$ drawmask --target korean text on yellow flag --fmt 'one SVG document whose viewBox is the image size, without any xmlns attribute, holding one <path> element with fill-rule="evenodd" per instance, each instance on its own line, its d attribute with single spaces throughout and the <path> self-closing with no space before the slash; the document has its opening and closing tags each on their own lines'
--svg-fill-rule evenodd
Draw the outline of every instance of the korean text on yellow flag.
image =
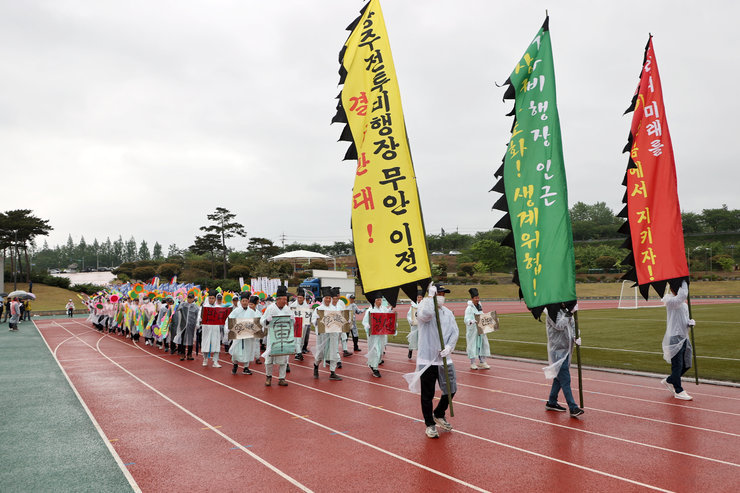
<svg viewBox="0 0 740 493">
<path fill-rule="evenodd" d="M 352 225 L 355 250 L 365 292 L 392 287 L 431 277 L 417 185 L 407 138 L 399 90 L 382 12 L 378 0 L 371 0 L 347 41 L 343 62 L 347 73 L 341 98 L 357 151 L 358 161 L 352 199 Z"/>
</svg>

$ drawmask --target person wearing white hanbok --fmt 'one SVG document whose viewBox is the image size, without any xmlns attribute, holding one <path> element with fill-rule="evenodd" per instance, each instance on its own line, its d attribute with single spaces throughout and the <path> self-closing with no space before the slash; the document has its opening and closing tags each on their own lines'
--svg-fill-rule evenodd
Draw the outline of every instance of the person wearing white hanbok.
<svg viewBox="0 0 740 493">
<path fill-rule="evenodd" d="M 352 352 L 360 352 L 361 350 L 359 347 L 359 337 L 357 325 L 356 315 L 362 314 L 364 312 L 358 306 L 355 302 L 355 295 L 350 293 L 349 298 L 350 303 L 348 307 L 347 307 L 350 311 L 350 316 L 352 339 L 354 347 Z"/>
<path fill-rule="evenodd" d="M 336 310 L 331 303 L 331 287 L 322 287 L 322 293 L 323 297 L 322 302 L 313 312 L 311 322 L 316 331 L 316 344 L 313 350 L 314 358 L 314 368 L 313 377 L 319 379 L 319 373 L 318 366 L 320 362 L 328 360 L 330 371 L 330 380 L 339 381 L 343 378 L 336 374 L 337 362 L 339 343 L 339 333 L 318 333 L 319 310 L 330 311 Z"/>
<path fill-rule="evenodd" d="M 409 310 L 407 314 L 407 320 L 409 324 L 410 331 L 407 337 L 408 345 L 408 359 L 411 359 L 413 355 L 413 351 L 418 349 L 418 322 L 415 314 L 418 309 L 418 305 L 424 298 L 423 292 L 418 291 L 416 301 L 411 301 Z"/>
<path fill-rule="evenodd" d="M 278 386 L 287 386 L 286 375 L 288 364 L 289 355 L 271 355 L 272 346 L 275 341 L 275 333 L 271 323 L 274 317 L 281 316 L 286 316 L 290 317 L 290 323 L 291 331 L 295 321 L 295 317 L 287 302 L 287 288 L 284 286 L 278 286 L 276 294 L 276 298 L 275 302 L 267 307 L 260 320 L 261 324 L 267 330 L 267 348 L 263 355 L 265 359 L 266 379 L 265 386 L 271 386 L 271 383 L 274 365 L 278 365 Z"/>
<path fill-rule="evenodd" d="M 302 319 L 302 336 L 295 338 L 295 359 L 301 361 L 305 360 L 304 359 L 302 348 L 304 343 L 307 339 L 307 332 L 310 332 L 311 326 L 311 305 L 305 301 L 305 297 L 304 294 L 299 292 L 296 296 L 296 299 L 289 305 L 295 316 L 300 316 Z"/>
<path fill-rule="evenodd" d="M 202 366 L 208 366 L 208 359 L 212 357 L 212 366 L 215 368 L 220 368 L 219 360 L 219 356 L 221 344 L 221 335 L 222 325 L 205 325 L 201 324 L 202 329 L 201 340 L 201 345 L 200 349 L 203 355 L 203 361 Z M 221 304 L 216 301 L 216 296 L 209 294 L 208 298 L 201 308 L 220 308 Z M 202 309 L 201 310 L 201 321 L 202 319 Z"/>
<path fill-rule="evenodd" d="M 464 317 L 464 321 L 466 325 L 466 343 L 467 355 L 471 362 L 470 369 L 474 370 L 483 369 L 488 369 L 491 367 L 486 363 L 484 358 L 491 355 L 489 342 L 486 334 L 478 334 L 478 327 L 475 316 L 483 313 L 479 295 L 477 288 L 470 288 L 469 291 L 471 298 L 467 303 Z"/>
<path fill-rule="evenodd" d="M 385 347 L 386 335 L 375 335 L 371 334 L 371 313 L 389 313 L 392 311 L 390 306 L 383 306 L 383 297 L 375 298 L 373 306 L 369 307 L 365 312 L 362 323 L 366 333 L 368 348 L 366 356 L 373 377 L 380 378 L 381 375 L 378 369 Z"/>
<path fill-rule="evenodd" d="M 571 417 L 578 417 L 584 414 L 574 400 L 571 389 L 571 380 L 569 366 L 574 343 L 580 345 L 580 338 L 575 339 L 575 323 L 573 315 L 579 307 L 575 305 L 571 310 L 562 302 L 554 321 L 546 308 L 542 314 L 546 320 L 548 359 L 550 365 L 543 369 L 547 379 L 553 380 L 548 400 L 545 405 L 546 410 L 563 412 L 567 410 L 558 404 L 557 399 L 561 390 L 568 406 Z"/>
<path fill-rule="evenodd" d="M 677 292 L 671 286 L 664 296 L 662 300 L 666 307 L 667 322 L 665 334 L 662 343 L 664 360 L 671 364 L 671 374 L 660 382 L 673 394 L 675 398 L 682 400 L 692 400 L 693 397 L 686 393 L 681 384 L 681 376 L 691 368 L 693 351 L 689 338 L 689 328 L 695 325 L 695 321 L 689 318 L 689 314 L 687 302 L 688 294 L 688 284 L 684 280 Z"/>
<path fill-rule="evenodd" d="M 259 353 L 259 340 L 255 338 L 244 338 L 233 341 L 229 349 L 233 364 L 232 375 L 237 373 L 239 363 L 243 363 L 243 373 L 249 375 L 253 374 L 249 368 L 249 364 L 257 358 Z M 244 292 L 240 300 L 240 306 L 231 312 L 228 318 L 260 318 L 262 314 L 257 311 L 256 305 L 259 300 L 258 296 L 250 296 Z"/>
</svg>

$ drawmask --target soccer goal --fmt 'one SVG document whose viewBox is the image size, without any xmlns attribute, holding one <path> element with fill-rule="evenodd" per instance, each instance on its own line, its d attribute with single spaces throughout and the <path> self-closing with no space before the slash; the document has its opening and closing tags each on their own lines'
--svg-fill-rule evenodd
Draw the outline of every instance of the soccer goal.
<svg viewBox="0 0 740 493">
<path fill-rule="evenodd" d="M 623 280 L 621 287 L 619 301 L 618 305 L 618 309 L 638 309 L 638 297 L 639 295 L 637 286 L 631 287 L 630 285 L 635 283 L 633 281 Z"/>
</svg>

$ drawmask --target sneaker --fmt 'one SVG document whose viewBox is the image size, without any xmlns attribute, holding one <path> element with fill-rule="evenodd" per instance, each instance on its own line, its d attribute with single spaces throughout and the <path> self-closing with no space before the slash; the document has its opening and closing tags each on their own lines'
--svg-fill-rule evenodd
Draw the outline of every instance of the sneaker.
<svg viewBox="0 0 740 493">
<path fill-rule="evenodd" d="M 574 418 L 578 417 L 584 414 L 584 411 L 581 409 L 577 407 L 575 408 L 570 410 L 570 416 Z"/>
<path fill-rule="evenodd" d="M 381 378 L 381 374 L 380 373 L 377 369 L 371 369 L 372 371 L 372 376 L 377 378 Z"/>
<path fill-rule="evenodd" d="M 202 366 L 206 367 L 208 364 L 208 360 L 204 358 L 203 361 Z"/>
<path fill-rule="evenodd" d="M 189 360 L 193 360 L 195 359 L 191 356 L 189 356 L 185 359 Z"/>
<path fill-rule="evenodd" d="M 565 412 L 566 408 L 562 406 L 561 406 L 557 403 L 553 404 L 546 402 L 545 406 L 546 410 L 550 411 Z"/>
<path fill-rule="evenodd" d="M 349 350 L 344 350 L 343 352 L 343 356 L 347 357 L 352 355 L 353 354 L 348 351 Z"/>
<path fill-rule="evenodd" d="M 471 363 L 470 368 L 472 370 L 477 370 L 479 368 L 475 363 Z"/>
<path fill-rule="evenodd" d="M 238 364 L 234 364 L 232 370 L 232 375 L 236 375 L 238 368 Z"/>
<path fill-rule="evenodd" d="M 340 369 L 342 368 L 342 362 L 340 361 L 338 362 L 337 363 L 337 368 Z"/>
<path fill-rule="evenodd" d="M 252 375 L 251 369 L 250 371 L 249 368 L 245 367 L 243 370 L 243 374 L 250 375 Z"/>
<path fill-rule="evenodd" d="M 478 364 L 478 368 L 481 369 L 490 369 L 490 366 L 485 362 L 481 362 L 479 363 Z"/>
<path fill-rule="evenodd" d="M 184 361 L 185 360 L 185 356 L 183 355 L 180 356 L 180 361 Z"/>
<path fill-rule="evenodd" d="M 286 365 L 286 373 L 290 373 L 291 372 L 290 367 L 289 365 Z"/>
<path fill-rule="evenodd" d="M 342 377 L 338 375 L 334 372 L 331 372 L 330 375 L 329 379 L 332 380 L 337 381 L 341 381 L 342 379 Z"/>
<path fill-rule="evenodd" d="M 294 356 L 294 358 L 295 360 L 302 361 L 304 360 L 303 354 L 299 353 Z"/>
<path fill-rule="evenodd" d="M 439 435 L 435 425 L 430 425 L 432 426 L 427 426 L 425 432 L 428 438 L 439 438 Z"/>
<path fill-rule="evenodd" d="M 261 364 L 262 362 L 258 357 L 255 361 L 255 364 Z"/>
<path fill-rule="evenodd" d="M 672 384 L 668 383 L 667 381 L 667 377 L 663 379 L 662 378 L 661 382 L 666 388 L 670 393 L 675 394 L 675 390 Z"/>
<path fill-rule="evenodd" d="M 677 399 L 684 400 L 691 400 L 694 398 L 685 392 L 687 391 L 682 391 L 679 393 L 674 393 L 674 397 Z"/>
<path fill-rule="evenodd" d="M 218 362 L 214 362 L 212 365 L 212 367 L 217 368 L 221 368 L 221 366 Z"/>
<path fill-rule="evenodd" d="M 288 384 L 286 380 L 284 379 L 279 379 L 278 384 L 280 386 L 288 386 Z"/>
<path fill-rule="evenodd" d="M 434 416 L 433 418 L 437 426 L 439 426 L 442 430 L 447 431 L 451 431 L 452 429 L 452 425 L 444 418 L 446 417 L 438 417 Z"/>
<path fill-rule="evenodd" d="M 318 365 L 314 364 L 313 375 L 314 378 L 317 379 L 319 378 L 319 374 Z"/>
<path fill-rule="evenodd" d="M 383 365 L 384 364 L 384 360 L 382 358 L 381 361 L 380 360 L 379 365 Z"/>
<path fill-rule="evenodd" d="M 412 350 L 409 350 L 408 353 L 408 359 L 411 359 L 412 357 Z"/>
<path fill-rule="evenodd" d="M 271 386 L 271 381 L 272 377 L 270 376 L 268 376 L 266 377 L 265 386 Z"/>
<path fill-rule="evenodd" d="M 305 354 L 307 354 L 309 351 L 306 349 L 302 349 L 302 353 Z"/>
</svg>

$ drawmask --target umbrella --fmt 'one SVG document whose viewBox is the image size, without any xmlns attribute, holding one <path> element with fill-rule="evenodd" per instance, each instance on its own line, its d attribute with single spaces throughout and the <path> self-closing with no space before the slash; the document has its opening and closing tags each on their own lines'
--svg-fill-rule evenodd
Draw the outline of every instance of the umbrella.
<svg viewBox="0 0 740 493">
<path fill-rule="evenodd" d="M 7 296 L 11 298 L 20 297 L 27 295 L 28 294 L 24 291 L 20 290 L 15 290 L 17 291 L 13 291 L 7 295 Z"/>
<path fill-rule="evenodd" d="M 19 296 L 20 299 L 24 299 L 35 300 L 36 298 L 36 296 L 32 293 L 26 293 L 23 295 Z"/>
<path fill-rule="evenodd" d="M 0 293 L 0 297 L 4 297 L 8 296 L 8 293 L 2 292 Z"/>
</svg>

